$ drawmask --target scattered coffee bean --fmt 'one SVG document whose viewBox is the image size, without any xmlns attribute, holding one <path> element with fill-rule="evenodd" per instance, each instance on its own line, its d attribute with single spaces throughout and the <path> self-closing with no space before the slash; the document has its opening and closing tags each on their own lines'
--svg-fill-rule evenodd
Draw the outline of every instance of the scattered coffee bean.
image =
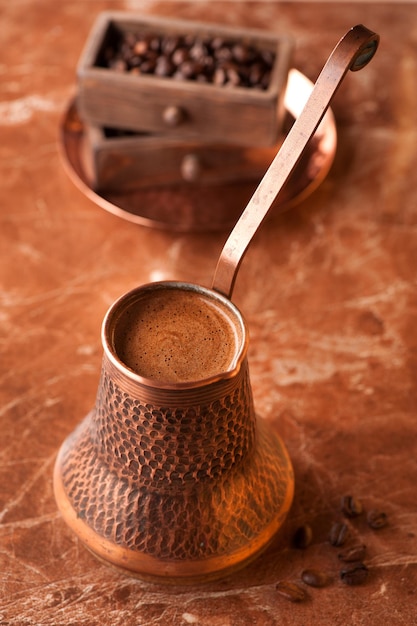
<svg viewBox="0 0 417 626">
<path fill-rule="evenodd" d="M 293 543 L 294 547 L 301 549 L 307 548 L 312 542 L 313 534 L 311 527 L 307 523 L 297 528 L 294 534 L 293 539 Z"/>
<path fill-rule="evenodd" d="M 329 540 L 331 545 L 337 547 L 343 545 L 347 537 L 347 532 L 348 530 L 346 525 L 342 523 L 336 522 L 331 528 L 329 536 Z"/>
<path fill-rule="evenodd" d="M 370 528 L 377 530 L 382 528 L 386 526 L 388 522 L 387 516 L 384 512 L 376 510 L 370 510 L 367 516 L 367 522 Z"/>
<path fill-rule="evenodd" d="M 348 565 L 340 571 L 340 577 L 343 582 L 348 585 L 358 585 L 362 584 L 366 581 L 369 572 L 367 567 L 361 562 L 355 562 Z"/>
<path fill-rule="evenodd" d="M 324 587 L 330 583 L 331 577 L 326 573 L 318 570 L 312 569 L 307 569 L 302 572 L 301 577 L 302 581 L 306 584 L 310 586 L 320 588 Z"/>
<path fill-rule="evenodd" d="M 342 561 L 347 562 L 358 562 L 363 560 L 365 556 L 366 552 L 366 546 L 363 544 L 358 544 L 347 548 L 342 552 L 338 554 L 338 558 Z"/>
<path fill-rule="evenodd" d="M 159 76 L 165 78 L 173 77 L 176 79 L 191 80 L 198 82 L 209 82 L 216 85 L 262 89 L 268 89 L 272 69 L 275 59 L 275 52 L 271 50 L 261 50 L 248 43 L 232 41 L 219 37 L 184 35 L 160 35 L 146 32 L 126 33 L 119 32 L 114 34 L 114 40 L 102 50 L 98 63 L 102 67 L 108 67 L 118 71 Z"/>
<path fill-rule="evenodd" d="M 276 588 L 277 592 L 283 597 L 293 602 L 301 602 L 306 598 L 306 594 L 303 588 L 298 584 L 287 581 L 281 581 L 277 583 Z"/>
<path fill-rule="evenodd" d="M 355 498 L 351 496 L 344 496 L 341 501 L 341 509 L 345 516 L 351 518 L 355 517 L 359 515 L 363 512 L 363 507 L 361 502 Z"/>
</svg>

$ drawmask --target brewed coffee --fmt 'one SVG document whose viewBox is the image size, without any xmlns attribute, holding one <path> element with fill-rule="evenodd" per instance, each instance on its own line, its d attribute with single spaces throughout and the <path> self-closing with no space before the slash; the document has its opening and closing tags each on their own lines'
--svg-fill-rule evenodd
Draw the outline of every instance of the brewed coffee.
<svg viewBox="0 0 417 626">
<path fill-rule="evenodd" d="M 129 368 L 143 377 L 166 383 L 174 383 L 204 380 L 228 371 L 233 368 L 242 343 L 242 333 L 229 308 L 219 299 L 188 289 L 159 288 L 142 292 L 141 297 L 127 306 L 116 324 L 114 334 L 114 349 L 119 359 Z"/>
</svg>

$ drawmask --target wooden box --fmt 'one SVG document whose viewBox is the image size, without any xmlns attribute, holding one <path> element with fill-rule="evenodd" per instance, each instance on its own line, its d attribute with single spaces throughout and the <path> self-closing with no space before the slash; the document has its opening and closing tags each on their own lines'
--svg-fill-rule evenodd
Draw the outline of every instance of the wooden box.
<svg viewBox="0 0 417 626">
<path fill-rule="evenodd" d="M 284 114 L 283 101 L 292 52 L 292 38 L 252 29 L 240 29 L 183 20 L 166 19 L 123 12 L 103 12 L 99 16 L 91 31 L 77 68 L 78 95 L 77 102 L 79 114 L 85 122 L 96 126 L 159 133 L 178 139 L 202 142 L 255 146 L 271 146 L 277 141 Z M 143 65 L 144 49 L 149 54 L 149 47 L 152 53 L 147 65 Z M 194 74 L 189 79 L 191 58 Z M 154 66 L 149 74 L 149 61 Z"/>
</svg>

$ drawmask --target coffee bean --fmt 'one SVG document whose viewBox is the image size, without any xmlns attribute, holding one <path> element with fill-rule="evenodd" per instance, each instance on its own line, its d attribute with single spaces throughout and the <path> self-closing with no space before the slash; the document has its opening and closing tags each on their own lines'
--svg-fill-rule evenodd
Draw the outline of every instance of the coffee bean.
<svg viewBox="0 0 417 626">
<path fill-rule="evenodd" d="M 162 38 L 161 42 L 160 47 L 162 53 L 168 56 L 172 54 L 181 44 L 180 38 L 176 36 L 167 36 Z"/>
<path fill-rule="evenodd" d="M 229 46 L 223 45 L 222 47 L 218 48 L 215 52 L 215 57 L 218 61 L 222 61 L 222 62 L 231 60 L 232 58 L 232 52 Z"/>
<path fill-rule="evenodd" d="M 137 75 L 146 74 L 161 77 L 212 83 L 218 86 L 243 87 L 257 89 L 267 89 L 270 82 L 271 70 L 275 61 L 275 52 L 271 50 L 261 50 L 246 42 L 234 41 L 222 37 L 194 36 L 190 34 L 182 36 L 178 35 L 166 35 L 144 32 L 119 34 L 117 40 L 104 47 L 100 55 L 99 65 L 120 71 L 127 71 Z"/>
<path fill-rule="evenodd" d="M 265 50 L 267 49 L 260 51 L 260 55 L 262 59 L 267 66 L 272 67 L 274 60 L 274 53 L 270 50 Z"/>
<path fill-rule="evenodd" d="M 298 584 L 287 581 L 281 581 L 277 583 L 276 588 L 278 594 L 292 602 L 301 602 L 306 598 L 306 594 L 303 588 Z"/>
<path fill-rule="evenodd" d="M 346 525 L 342 523 L 336 522 L 331 528 L 329 536 L 329 540 L 331 545 L 337 547 L 343 545 L 347 537 L 347 532 L 348 530 Z"/>
<path fill-rule="evenodd" d="M 262 90 L 267 90 L 270 83 L 271 76 L 271 72 L 268 70 L 266 71 L 265 71 L 262 77 L 259 85 L 255 83 L 252 88 L 264 89 Z"/>
<path fill-rule="evenodd" d="M 113 51 L 112 60 L 114 56 L 115 59 L 121 59 L 125 61 L 128 66 L 129 64 L 130 59 L 134 54 L 132 50 L 132 46 L 125 44 L 123 44 L 121 48 L 120 52 L 121 53 L 116 55 L 114 49 Z"/>
<path fill-rule="evenodd" d="M 338 554 L 338 558 L 342 561 L 347 562 L 356 562 L 361 561 L 364 559 L 366 552 L 366 546 L 363 544 L 358 544 L 347 548 L 342 552 Z"/>
<path fill-rule="evenodd" d="M 140 68 L 132 68 L 131 72 L 135 69 L 139 70 L 138 73 L 143 74 L 151 74 L 155 71 L 156 63 L 155 61 L 149 60 L 150 61 L 145 61 L 140 64 Z"/>
<path fill-rule="evenodd" d="M 240 76 L 238 72 L 235 68 L 229 68 L 227 71 L 227 83 L 234 86 L 238 86 L 241 85 L 241 80 Z"/>
<path fill-rule="evenodd" d="M 223 38 L 219 36 L 215 36 L 211 41 L 210 44 L 212 49 L 215 50 L 216 50 L 224 46 L 224 38 Z"/>
<path fill-rule="evenodd" d="M 142 58 L 136 54 L 129 59 L 129 64 L 131 69 L 140 67 L 142 63 Z"/>
<path fill-rule="evenodd" d="M 313 534 L 311 527 L 307 523 L 297 528 L 294 534 L 293 539 L 293 543 L 294 547 L 301 549 L 307 548 L 312 542 Z"/>
<path fill-rule="evenodd" d="M 359 515 L 363 512 L 363 507 L 361 502 L 357 499 L 349 495 L 345 496 L 341 499 L 341 509 L 345 516 L 351 518 L 355 517 Z"/>
<path fill-rule="evenodd" d="M 171 58 L 173 63 L 177 66 L 181 65 L 182 64 L 189 59 L 189 53 L 187 49 L 183 47 L 179 48 L 177 48 L 172 54 Z"/>
<path fill-rule="evenodd" d="M 125 72 L 127 69 L 127 65 L 123 59 L 115 59 L 110 62 L 109 65 L 112 69 L 118 72 Z"/>
<path fill-rule="evenodd" d="M 144 55 L 148 52 L 149 48 L 149 44 L 146 40 L 142 39 L 136 42 L 133 46 L 133 50 L 134 54 L 140 56 Z"/>
<path fill-rule="evenodd" d="M 194 35 L 190 33 L 190 34 L 185 35 L 181 38 L 184 44 L 188 49 L 194 45 L 195 40 L 196 40 Z"/>
<path fill-rule="evenodd" d="M 343 582 L 348 585 L 358 585 L 362 584 L 367 580 L 369 571 L 367 567 L 361 562 L 355 562 L 348 565 L 340 571 L 340 577 Z"/>
<path fill-rule="evenodd" d="M 214 73 L 213 80 L 214 84 L 219 86 L 225 84 L 227 79 L 225 70 L 222 68 L 217 68 Z"/>
<path fill-rule="evenodd" d="M 148 40 L 149 50 L 151 50 L 154 52 L 159 54 L 161 50 L 161 41 L 159 37 L 155 36 L 150 36 L 146 39 Z"/>
<path fill-rule="evenodd" d="M 260 63 L 256 63 L 250 68 L 249 77 L 249 81 L 251 85 L 255 85 L 260 83 L 262 79 L 263 75 L 263 68 Z"/>
<path fill-rule="evenodd" d="M 175 67 L 168 57 L 164 56 L 160 56 L 157 60 L 155 68 L 155 74 L 162 77 L 168 77 L 172 75 L 175 69 Z"/>
<path fill-rule="evenodd" d="M 124 42 L 126 46 L 133 47 L 135 44 L 137 40 L 135 33 L 129 31 L 124 34 Z"/>
<path fill-rule="evenodd" d="M 253 49 L 249 48 L 249 47 L 239 43 L 232 46 L 232 55 L 235 60 L 240 64 L 244 65 L 252 62 L 255 56 Z"/>
<path fill-rule="evenodd" d="M 306 584 L 310 586 L 320 588 L 324 587 L 330 583 L 331 577 L 326 573 L 318 570 L 312 569 L 307 569 L 302 572 L 301 577 L 302 581 Z"/>
<path fill-rule="evenodd" d="M 209 51 L 207 46 L 201 41 L 196 41 L 191 47 L 189 51 L 190 57 L 197 61 L 203 61 L 208 55 L 209 57 Z"/>
<path fill-rule="evenodd" d="M 179 67 L 176 73 L 176 78 L 182 77 L 183 79 L 187 79 L 196 78 L 199 73 L 201 73 L 201 66 L 197 63 L 191 60 L 182 62 Z"/>
<path fill-rule="evenodd" d="M 386 526 L 388 522 L 387 515 L 382 511 L 374 510 L 370 510 L 367 516 L 367 522 L 370 528 L 377 530 L 382 528 Z"/>
</svg>

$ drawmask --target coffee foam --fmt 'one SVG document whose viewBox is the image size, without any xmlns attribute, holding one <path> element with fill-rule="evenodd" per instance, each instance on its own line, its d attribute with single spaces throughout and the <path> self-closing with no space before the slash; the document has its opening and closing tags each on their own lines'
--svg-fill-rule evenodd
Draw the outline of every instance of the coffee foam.
<svg viewBox="0 0 417 626">
<path fill-rule="evenodd" d="M 144 291 L 136 302 L 131 303 L 124 311 L 117 322 L 114 335 L 114 346 L 117 356 L 127 367 L 143 377 L 166 383 L 189 382 L 203 380 L 225 372 L 233 368 L 236 357 L 242 345 L 242 329 L 233 312 L 221 301 L 197 291 L 178 288 L 160 288 Z"/>
</svg>

